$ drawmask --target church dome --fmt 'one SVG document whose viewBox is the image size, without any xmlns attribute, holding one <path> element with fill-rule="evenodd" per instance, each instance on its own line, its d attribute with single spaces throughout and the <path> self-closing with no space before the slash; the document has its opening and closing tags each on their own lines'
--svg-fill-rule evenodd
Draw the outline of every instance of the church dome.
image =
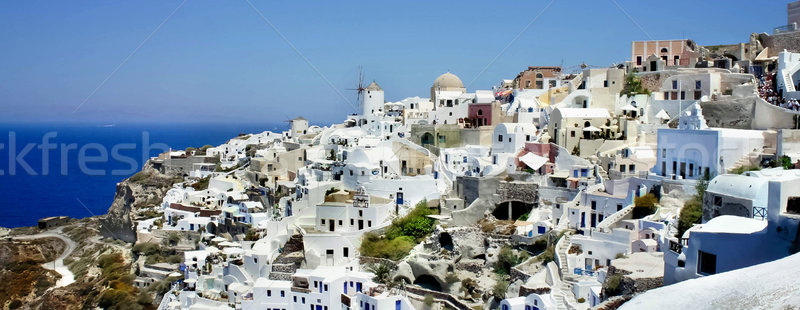
<svg viewBox="0 0 800 310">
<path fill-rule="evenodd" d="M 432 88 L 441 88 L 445 89 L 456 88 L 464 88 L 463 83 L 460 78 L 453 74 L 449 72 L 441 75 L 437 78 L 433 84 Z"/>
</svg>

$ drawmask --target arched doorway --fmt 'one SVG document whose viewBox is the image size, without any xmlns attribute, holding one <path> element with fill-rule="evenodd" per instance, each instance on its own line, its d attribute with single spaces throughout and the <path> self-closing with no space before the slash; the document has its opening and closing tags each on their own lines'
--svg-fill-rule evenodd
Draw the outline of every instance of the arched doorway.
<svg viewBox="0 0 800 310">
<path fill-rule="evenodd" d="M 421 143 L 423 146 L 426 145 L 432 145 L 434 142 L 434 138 L 432 134 L 428 132 L 427 132 L 423 134 L 421 138 Z"/>
</svg>

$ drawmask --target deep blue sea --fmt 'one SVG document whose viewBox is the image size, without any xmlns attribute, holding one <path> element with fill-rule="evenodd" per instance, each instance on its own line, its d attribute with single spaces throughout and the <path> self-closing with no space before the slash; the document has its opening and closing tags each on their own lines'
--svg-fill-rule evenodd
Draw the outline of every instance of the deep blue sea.
<svg viewBox="0 0 800 310">
<path fill-rule="evenodd" d="M 78 124 L 0 124 L 0 217 L 0 227 L 15 227 L 36 225 L 37 220 L 44 217 L 65 215 L 76 218 L 105 214 L 113 200 L 117 183 L 138 171 L 146 160 L 169 148 L 180 150 L 190 147 L 200 147 L 207 144 L 216 146 L 242 133 L 279 132 L 288 129 L 288 123 L 265 123 L 263 124 L 130 124 L 108 125 Z"/>
</svg>

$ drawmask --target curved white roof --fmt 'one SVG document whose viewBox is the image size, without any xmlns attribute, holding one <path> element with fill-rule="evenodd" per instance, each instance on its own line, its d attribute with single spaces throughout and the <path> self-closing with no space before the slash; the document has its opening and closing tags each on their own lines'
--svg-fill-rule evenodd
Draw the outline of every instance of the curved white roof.
<svg viewBox="0 0 800 310">
<path fill-rule="evenodd" d="M 749 176 L 745 175 L 724 174 L 716 177 L 709 182 L 707 191 L 727 196 L 731 196 L 745 199 L 752 200 L 754 206 L 766 207 L 768 199 L 768 178 L 759 177 L 754 174 Z"/>
<path fill-rule="evenodd" d="M 714 218 L 707 222 L 707 223 L 696 226 L 692 229 L 695 232 L 721 233 L 740 234 L 750 234 L 765 230 L 767 227 L 768 222 L 763 220 L 758 220 L 739 216 L 727 215 L 723 215 Z"/>
</svg>

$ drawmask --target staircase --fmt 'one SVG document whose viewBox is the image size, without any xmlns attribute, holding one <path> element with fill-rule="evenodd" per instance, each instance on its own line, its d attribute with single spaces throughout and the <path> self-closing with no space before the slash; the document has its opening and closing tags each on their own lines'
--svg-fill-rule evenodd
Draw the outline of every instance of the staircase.
<svg viewBox="0 0 800 310">
<path fill-rule="evenodd" d="M 269 277 L 270 280 L 291 280 L 291 277 L 301 265 L 304 260 L 304 248 L 302 235 L 293 235 L 286 243 L 281 254 L 272 262 Z"/>
<path fill-rule="evenodd" d="M 784 70 L 786 69 L 782 70 L 781 69 L 783 77 L 786 91 L 788 92 L 792 92 L 796 91 L 796 90 L 791 74 L 791 70 Z"/>
<path fill-rule="evenodd" d="M 597 229 L 604 231 L 608 231 L 626 216 L 632 212 L 635 206 L 636 205 L 632 204 L 614 213 L 606 218 L 601 222 L 597 225 Z"/>
<path fill-rule="evenodd" d="M 746 155 L 738 160 L 732 167 L 728 169 L 729 172 L 739 168 L 745 167 L 749 167 L 758 166 L 760 163 L 760 152 L 751 152 Z"/>
<path fill-rule="evenodd" d="M 578 303 L 571 289 L 576 280 L 570 271 L 567 262 L 567 252 L 571 243 L 571 238 L 569 233 L 566 233 L 557 244 L 555 251 L 558 258 L 559 268 L 561 275 L 561 280 L 558 286 L 558 290 L 555 296 L 557 309 L 566 310 L 570 310 L 583 309 L 587 308 L 587 303 Z"/>
</svg>

